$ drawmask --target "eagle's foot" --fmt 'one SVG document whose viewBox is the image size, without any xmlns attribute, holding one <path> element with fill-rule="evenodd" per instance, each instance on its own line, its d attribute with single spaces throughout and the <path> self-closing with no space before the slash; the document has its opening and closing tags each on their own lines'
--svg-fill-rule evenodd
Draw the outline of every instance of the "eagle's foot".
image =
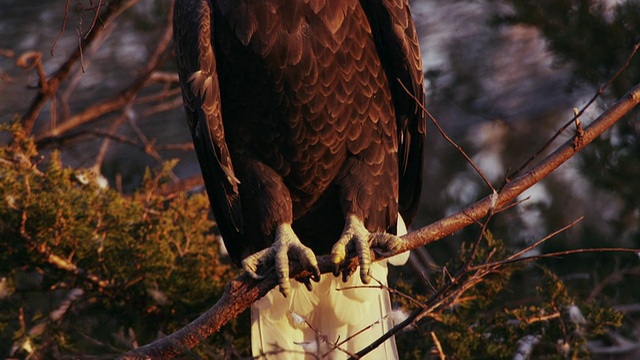
<svg viewBox="0 0 640 360">
<path fill-rule="evenodd" d="M 258 273 L 258 269 L 268 265 L 273 261 L 278 279 L 280 292 L 286 297 L 290 294 L 291 287 L 289 281 L 289 258 L 296 258 L 304 269 L 313 273 L 312 277 L 315 281 L 319 281 L 320 273 L 316 257 L 312 250 L 301 243 L 290 224 L 281 224 L 276 228 L 275 241 L 270 247 L 249 256 L 242 261 L 242 267 L 250 276 L 256 279 L 261 279 L 266 276 Z M 311 283 L 304 281 L 305 285 L 309 288 Z"/>
<path fill-rule="evenodd" d="M 369 273 L 371 261 L 371 247 L 383 254 L 392 254 L 400 241 L 398 237 L 394 235 L 386 233 L 370 233 L 365 227 L 363 221 L 353 214 L 347 215 L 345 226 L 341 236 L 338 241 L 334 244 L 331 251 L 332 261 L 334 265 L 334 275 L 338 276 L 341 272 L 344 282 L 352 275 L 352 271 L 344 263 L 347 258 L 347 246 L 353 246 L 359 262 L 360 268 L 360 278 L 364 284 L 368 284 L 372 278 Z"/>
</svg>

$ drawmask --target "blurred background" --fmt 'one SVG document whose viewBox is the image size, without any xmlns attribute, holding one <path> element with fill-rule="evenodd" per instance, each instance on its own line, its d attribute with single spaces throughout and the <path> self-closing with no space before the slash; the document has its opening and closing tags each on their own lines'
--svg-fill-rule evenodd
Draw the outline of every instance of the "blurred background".
<svg viewBox="0 0 640 360">
<path fill-rule="evenodd" d="M 420 36 L 426 80 L 427 108 L 453 140 L 461 145 L 496 188 L 504 184 L 505 178 L 541 149 L 544 144 L 620 70 L 640 39 L 640 8 L 636 0 L 412 0 L 412 12 Z M 76 62 L 52 99 L 46 102 L 35 118 L 33 136 L 41 153 L 60 150 L 63 164 L 76 168 L 90 168 L 112 188 L 127 195 L 140 187 L 146 168 L 159 168 L 163 160 L 180 159 L 169 176 L 178 190 L 198 190 L 199 172 L 183 113 L 170 44 L 165 44 L 170 6 L 168 0 L 122 1 L 121 14 L 104 24 L 87 1 L 38 1 L 4 0 L 0 2 L 0 121 L 6 123 L 30 113 L 38 93 L 38 72 L 34 60 L 41 54 L 42 69 L 49 78 L 64 64 L 90 29 L 107 25 Z M 523 248 L 584 215 L 584 220 L 534 251 L 541 253 L 583 247 L 640 247 L 640 112 L 636 109 L 560 169 L 519 197 L 522 203 L 492 219 L 489 228 L 493 234 L 515 249 Z M 452 146 L 429 123 L 422 207 L 413 227 L 429 224 L 491 193 L 477 173 Z M 584 298 L 613 274 L 620 274 L 615 280 L 608 280 L 596 296 L 617 306 L 640 305 L 640 266 L 637 256 L 609 253 L 571 256 L 546 262 Z M 479 227 L 470 227 L 418 252 L 395 276 L 418 282 L 458 253 L 461 241 L 476 239 Z M 586 126 L 614 101 L 640 81 L 640 58 L 635 57 L 579 120 Z M 542 158 L 575 133 L 572 126 L 537 158 Z M 519 286 L 533 286 L 538 279 L 523 277 Z M 636 322 L 630 331 L 637 332 Z"/>
</svg>

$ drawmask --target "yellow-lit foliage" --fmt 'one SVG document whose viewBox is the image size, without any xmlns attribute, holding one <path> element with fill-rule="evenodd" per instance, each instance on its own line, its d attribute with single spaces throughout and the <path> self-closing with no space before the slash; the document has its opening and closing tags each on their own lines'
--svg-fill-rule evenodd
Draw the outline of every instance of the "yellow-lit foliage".
<svg viewBox="0 0 640 360">
<path fill-rule="evenodd" d="M 4 278 L 4 297 L 0 299 L 0 343 L 23 348 L 16 353 L 26 356 L 31 352 L 52 351 L 74 355 L 116 353 L 129 349 L 135 336 L 139 342 L 145 343 L 155 338 L 159 332 L 167 333 L 179 328 L 215 303 L 229 280 L 236 275 L 230 264 L 220 261 L 218 240 L 215 234 L 215 224 L 209 216 L 209 202 L 204 194 L 179 194 L 170 199 L 154 194 L 159 186 L 169 180 L 167 175 L 176 162 L 170 162 L 155 174 L 148 170 L 139 192 L 126 196 L 111 189 L 99 187 L 89 170 L 64 167 L 56 151 L 47 157 L 39 156 L 31 139 L 24 134 L 18 124 L 5 125 L 3 131 L 12 133 L 12 142 L 0 149 L 0 254 L 0 276 Z M 230 334 L 238 324 L 232 324 L 205 349 L 211 355 L 220 354 L 230 346 L 229 339 L 246 344 L 249 338 Z M 52 319 L 52 313 L 68 299 L 73 289 L 84 291 L 60 318 Z"/>
</svg>

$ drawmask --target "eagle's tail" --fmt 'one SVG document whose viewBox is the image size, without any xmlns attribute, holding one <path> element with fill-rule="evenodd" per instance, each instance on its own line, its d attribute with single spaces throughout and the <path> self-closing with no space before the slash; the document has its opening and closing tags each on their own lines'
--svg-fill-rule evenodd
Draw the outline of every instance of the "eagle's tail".
<svg viewBox="0 0 640 360">
<path fill-rule="evenodd" d="M 254 303 L 251 309 L 252 321 L 251 332 L 253 357 L 261 359 L 345 359 L 362 349 L 387 332 L 393 325 L 392 312 L 389 293 L 387 289 L 387 261 L 380 261 L 371 265 L 372 282 L 368 285 L 363 285 L 359 276 L 352 276 L 345 284 L 338 278 L 325 274 L 310 293 L 302 284 L 292 282 L 291 296 L 284 298 L 276 288 Z M 393 337 L 365 357 L 372 359 L 399 359 Z M 390 261 L 395 265 L 405 262 L 408 257 L 406 252 Z M 400 218 L 398 224 L 398 234 L 407 233 L 404 224 Z"/>
</svg>

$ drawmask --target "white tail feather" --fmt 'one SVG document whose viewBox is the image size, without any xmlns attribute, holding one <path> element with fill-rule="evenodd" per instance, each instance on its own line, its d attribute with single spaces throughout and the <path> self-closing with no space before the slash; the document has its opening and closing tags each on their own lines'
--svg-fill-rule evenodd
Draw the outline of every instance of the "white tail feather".
<svg viewBox="0 0 640 360">
<path fill-rule="evenodd" d="M 386 289 L 388 268 L 386 260 L 371 264 L 371 275 L 375 280 L 365 288 L 358 276 L 353 276 L 345 283 L 329 274 L 323 275 L 319 283 L 315 284 L 312 292 L 307 291 L 303 285 L 292 281 L 291 295 L 285 299 L 278 290 L 274 289 L 265 296 L 254 303 L 251 309 L 252 321 L 251 331 L 253 356 L 262 359 L 295 360 L 318 359 L 345 359 L 362 349 L 384 334 L 394 325 L 393 319 L 388 315 L 392 312 L 389 293 Z M 394 338 L 390 339 L 367 355 L 365 359 L 398 359 Z M 405 263 L 407 256 L 401 253 L 391 263 L 395 265 Z M 398 227 L 398 236 L 407 232 L 404 223 L 399 216 Z M 380 281 L 385 286 L 379 286 L 376 280 Z"/>
</svg>

